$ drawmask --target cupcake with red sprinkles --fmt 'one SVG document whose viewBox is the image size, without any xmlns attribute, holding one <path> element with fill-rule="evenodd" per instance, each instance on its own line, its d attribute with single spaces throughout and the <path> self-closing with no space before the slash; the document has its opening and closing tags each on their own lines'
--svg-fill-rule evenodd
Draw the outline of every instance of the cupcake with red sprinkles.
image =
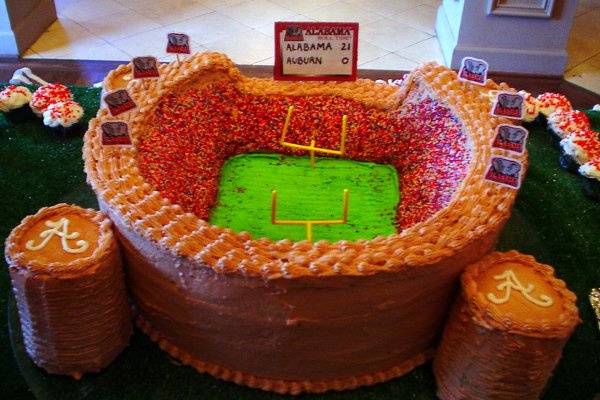
<svg viewBox="0 0 600 400">
<path fill-rule="evenodd" d="M 7 120 L 13 123 L 23 122 L 33 116 L 28 105 L 32 97 L 32 94 L 27 87 L 11 85 L 4 88 L 0 93 L 0 109 L 4 114 Z"/>
<path fill-rule="evenodd" d="M 51 104 L 68 100 L 72 100 L 72 93 L 66 86 L 56 83 L 49 83 L 38 88 L 32 95 L 30 106 L 32 110 L 36 115 L 41 117 Z"/>
<path fill-rule="evenodd" d="M 597 133 L 591 129 L 586 128 L 578 131 L 568 136 L 560 142 L 561 150 L 561 154 L 559 160 L 561 167 L 566 170 L 573 173 L 577 172 L 579 165 L 584 164 L 593 159 L 600 158 L 600 140 Z"/>
<path fill-rule="evenodd" d="M 537 97 L 539 112 L 545 116 L 548 117 L 553 113 L 557 111 L 572 111 L 572 106 L 569 100 L 563 94 L 553 93 L 548 92 L 542 94 Z"/>
<path fill-rule="evenodd" d="M 43 123 L 47 130 L 56 135 L 64 137 L 83 133 L 84 127 L 81 121 L 84 111 L 80 104 L 72 100 L 67 100 L 50 104 L 43 113 Z"/>
<path fill-rule="evenodd" d="M 584 129 L 589 129 L 591 125 L 588 117 L 584 112 L 575 110 L 557 110 L 548 116 L 547 121 L 551 132 L 552 132 L 554 146 L 560 149 L 559 142 L 572 134 L 574 134 Z"/>
<path fill-rule="evenodd" d="M 527 122 L 531 122 L 535 120 L 538 116 L 540 114 L 539 105 L 537 98 L 532 96 L 531 94 L 523 90 L 518 92 L 519 94 L 523 95 L 524 100 L 524 104 L 523 121 Z"/>
<path fill-rule="evenodd" d="M 583 186 L 584 192 L 587 196 L 596 201 L 600 201 L 600 157 L 582 165 L 579 169 L 579 172 L 583 179 Z"/>
</svg>

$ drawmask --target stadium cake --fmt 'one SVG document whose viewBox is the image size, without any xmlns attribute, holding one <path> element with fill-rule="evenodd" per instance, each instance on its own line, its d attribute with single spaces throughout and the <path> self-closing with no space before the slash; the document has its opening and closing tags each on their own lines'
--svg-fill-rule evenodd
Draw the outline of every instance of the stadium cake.
<svg viewBox="0 0 600 400">
<path fill-rule="evenodd" d="M 246 77 L 221 53 L 200 53 L 178 62 L 158 66 L 160 77 L 142 81 L 131 78 L 131 64 L 118 67 L 104 79 L 104 96 L 126 89 L 127 93 L 106 98 L 86 134 L 83 154 L 88 181 L 96 193 L 102 211 L 113 221 L 124 253 L 128 287 L 138 314 L 137 325 L 174 358 L 216 377 L 260 389 L 291 394 L 347 389 L 384 381 L 404 374 L 431 358 L 454 295 L 458 278 L 465 267 L 492 251 L 511 210 L 528 162 L 525 150 L 519 154 L 491 146 L 498 126 L 512 121 L 490 115 L 494 93 L 515 91 L 489 79 L 484 87 L 462 82 L 451 69 L 432 63 L 416 68 L 397 85 L 363 80 L 342 83 L 286 82 Z M 314 226 L 314 240 L 306 240 L 303 224 L 289 238 L 279 233 L 276 219 L 291 216 L 335 219 L 339 225 Z M 316 184 L 322 197 L 331 196 L 331 204 L 288 196 L 279 187 L 286 184 L 303 194 Z M 314 165 L 308 162 L 308 149 L 336 149 L 342 153 L 317 154 Z M 372 209 L 377 214 L 362 226 L 355 222 Z M 373 194 L 386 191 L 384 211 Z M 278 182 L 260 181 L 263 172 Z M 362 179 L 351 179 L 359 169 L 365 174 Z"/>
</svg>

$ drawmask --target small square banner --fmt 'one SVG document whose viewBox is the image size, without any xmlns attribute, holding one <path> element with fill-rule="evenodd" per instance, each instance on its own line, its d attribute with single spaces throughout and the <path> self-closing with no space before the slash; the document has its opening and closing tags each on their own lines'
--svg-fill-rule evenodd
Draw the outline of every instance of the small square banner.
<svg viewBox="0 0 600 400">
<path fill-rule="evenodd" d="M 505 92 L 499 92 L 493 103 L 492 112 L 492 116 L 503 117 L 513 119 L 522 119 L 524 110 L 524 97 L 521 93 Z"/>
<path fill-rule="evenodd" d="M 167 38 L 167 43 L 166 52 L 174 54 L 190 54 L 191 52 L 190 39 L 188 35 L 183 33 L 168 33 Z"/>
<path fill-rule="evenodd" d="M 125 89 L 120 89 L 113 92 L 109 93 L 104 96 L 104 100 L 112 116 L 116 116 L 123 113 L 135 108 L 136 105 Z"/>
<path fill-rule="evenodd" d="M 528 136 L 528 130 L 521 126 L 505 124 L 500 124 L 496 129 L 496 134 L 492 143 L 492 147 L 505 150 L 519 154 L 521 154 L 525 151 L 525 147 Z"/>
<path fill-rule="evenodd" d="M 518 161 L 509 158 L 499 157 L 492 157 L 489 165 L 486 171 L 485 179 L 504 186 L 514 189 L 519 189 L 521 185 L 522 164 Z"/>
<path fill-rule="evenodd" d="M 143 56 L 141 57 L 136 57 L 132 59 L 133 67 L 133 78 L 135 79 L 154 78 L 158 78 L 160 75 L 158 68 L 158 63 L 156 57 L 150 56 Z"/>
<path fill-rule="evenodd" d="M 458 76 L 460 80 L 484 86 L 486 84 L 489 67 L 488 63 L 484 60 L 479 59 L 471 57 L 466 57 L 462 59 L 461 65 Z"/>
<path fill-rule="evenodd" d="M 128 126 L 127 123 L 120 121 L 113 121 L 111 122 L 106 122 L 101 125 L 102 137 L 102 145 L 130 145 L 131 143 Z"/>
<path fill-rule="evenodd" d="M 278 80 L 319 80 L 352 81 L 356 80 L 358 48 L 358 23 L 332 22 L 275 22 L 275 55 L 274 78 Z"/>
</svg>

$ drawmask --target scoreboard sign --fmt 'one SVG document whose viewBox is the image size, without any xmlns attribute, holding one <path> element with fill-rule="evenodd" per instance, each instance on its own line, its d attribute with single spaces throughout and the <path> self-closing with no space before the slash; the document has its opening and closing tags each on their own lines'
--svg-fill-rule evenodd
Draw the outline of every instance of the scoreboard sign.
<svg viewBox="0 0 600 400">
<path fill-rule="evenodd" d="M 348 81 L 356 80 L 358 43 L 358 23 L 328 22 L 275 22 L 275 55 L 274 78 L 280 80 L 325 80 Z"/>
</svg>

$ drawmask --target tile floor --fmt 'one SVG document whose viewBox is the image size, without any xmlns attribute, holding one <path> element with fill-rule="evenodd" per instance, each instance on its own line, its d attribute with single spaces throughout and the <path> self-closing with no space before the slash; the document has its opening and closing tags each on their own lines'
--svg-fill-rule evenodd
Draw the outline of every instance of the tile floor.
<svg viewBox="0 0 600 400">
<path fill-rule="evenodd" d="M 22 57 L 31 58 L 127 60 L 136 55 L 155 55 L 166 61 L 175 57 L 164 53 L 166 32 L 179 31 L 191 34 L 193 51 L 212 50 L 225 52 L 238 64 L 273 65 L 273 22 L 279 20 L 319 20 L 358 21 L 360 25 L 359 68 L 408 70 L 425 60 L 443 61 L 434 29 L 436 10 L 442 0 L 187 0 L 56 0 L 58 19 Z"/>
<path fill-rule="evenodd" d="M 600 21 L 600 0 L 579 0 L 577 12 L 568 45 L 569 60 L 565 77 L 569 81 L 600 94 L 600 38 L 598 28 Z"/>
<path fill-rule="evenodd" d="M 442 0 L 56 0 L 58 19 L 23 56 L 30 58 L 127 60 L 136 55 L 152 54 L 167 62 L 174 56 L 164 54 L 165 35 L 171 31 L 182 31 L 191 35 L 194 51 L 211 50 L 226 52 L 235 62 L 242 64 L 273 65 L 273 22 L 277 20 L 344 20 L 361 22 L 358 67 L 372 69 L 389 69 L 408 70 L 425 61 L 434 60 L 444 63 L 434 29 L 436 10 Z M 600 44 L 597 27 L 600 22 L 600 0 L 579 0 L 577 15 L 569 43 L 569 62 L 565 78 L 600 94 Z"/>
</svg>

